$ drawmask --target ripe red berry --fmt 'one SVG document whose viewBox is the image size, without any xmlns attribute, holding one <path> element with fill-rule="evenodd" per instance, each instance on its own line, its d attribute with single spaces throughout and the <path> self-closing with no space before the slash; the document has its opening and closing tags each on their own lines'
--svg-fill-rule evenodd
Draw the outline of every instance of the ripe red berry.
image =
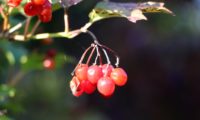
<svg viewBox="0 0 200 120">
<path fill-rule="evenodd" d="M 11 7 L 16 7 L 20 4 L 22 0 L 7 0 L 7 5 Z"/>
<path fill-rule="evenodd" d="M 113 78 L 113 82 L 114 81 L 116 85 L 121 86 L 125 85 L 127 81 L 127 75 L 125 71 L 121 68 L 114 68 L 116 69 L 112 69 L 114 70 L 112 71 L 110 76 L 111 78 L 112 80 Z"/>
<path fill-rule="evenodd" d="M 101 66 L 103 74 L 105 75 L 103 76 L 110 76 L 111 73 L 113 69 L 113 66 L 109 64 L 103 64 L 105 65 Z"/>
<path fill-rule="evenodd" d="M 50 8 L 51 8 L 51 2 L 50 4 L 49 0 L 45 0 L 44 4 L 42 6 L 43 9 Z"/>
<path fill-rule="evenodd" d="M 46 0 L 31 0 L 34 4 L 39 5 L 43 5 L 44 4 Z"/>
<path fill-rule="evenodd" d="M 70 87 L 71 91 L 74 96 L 79 97 L 81 94 L 82 96 L 83 90 L 82 86 L 80 82 L 76 76 L 74 76 L 70 82 Z"/>
<path fill-rule="evenodd" d="M 26 15 L 30 16 L 34 16 L 39 14 L 40 13 L 42 9 L 41 10 L 41 6 L 36 5 L 32 2 L 27 2 L 29 3 L 26 3 L 24 7 L 24 11 L 26 14 Z"/>
<path fill-rule="evenodd" d="M 92 84 L 96 84 L 98 81 L 103 75 L 102 68 L 100 68 L 100 67 L 96 65 L 93 65 L 89 67 L 88 70 L 87 75 L 88 79 Z"/>
<path fill-rule="evenodd" d="M 43 22 L 50 22 L 52 18 L 52 8 L 50 7 L 51 8 L 47 8 L 43 9 L 39 16 L 39 19 Z"/>
<path fill-rule="evenodd" d="M 88 80 L 87 76 L 88 66 L 87 64 L 82 64 L 78 65 L 78 66 L 75 71 L 75 74 L 80 81 L 84 80 Z"/>
<path fill-rule="evenodd" d="M 99 80 L 97 84 L 97 88 L 98 90 L 102 95 L 107 97 L 112 95 L 114 92 L 115 88 L 115 84 L 111 78 L 109 77 L 103 77 L 100 79 Z"/>
<path fill-rule="evenodd" d="M 43 62 L 44 69 L 45 68 L 50 69 L 54 69 L 55 67 L 55 63 L 54 59 L 50 58 L 46 58 Z"/>
<path fill-rule="evenodd" d="M 81 83 L 84 89 L 84 92 L 88 94 L 92 94 L 96 89 L 96 85 L 92 84 L 89 80 L 84 80 L 82 81 L 81 82 Z"/>
</svg>

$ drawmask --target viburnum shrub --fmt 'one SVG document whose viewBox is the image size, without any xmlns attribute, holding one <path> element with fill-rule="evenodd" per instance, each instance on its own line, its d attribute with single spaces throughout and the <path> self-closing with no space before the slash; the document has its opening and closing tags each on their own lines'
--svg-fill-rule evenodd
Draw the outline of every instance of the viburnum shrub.
<svg viewBox="0 0 200 120">
<path fill-rule="evenodd" d="M 1 24 L 2 28 L 0 34 L 0 38 L 9 40 L 22 42 L 30 40 L 42 40 L 42 44 L 47 46 L 53 43 L 53 38 L 57 38 L 64 37 L 62 38 L 72 39 L 77 36 L 81 34 L 85 34 L 89 35 L 93 38 L 94 42 L 86 49 L 81 58 L 79 62 L 72 73 L 72 79 L 69 83 L 70 88 L 73 95 L 77 97 L 81 96 L 83 93 L 90 94 L 94 93 L 96 88 L 100 94 L 106 97 L 112 96 L 114 92 L 116 87 L 118 87 L 126 85 L 128 78 L 127 74 L 123 68 L 119 66 L 119 58 L 117 54 L 110 48 L 100 43 L 97 38 L 93 32 L 89 30 L 92 24 L 103 19 L 107 19 L 113 17 L 121 17 L 125 18 L 131 22 L 135 23 L 139 20 L 147 20 L 146 16 L 142 13 L 162 12 L 174 15 L 173 12 L 166 8 L 162 2 L 152 2 L 152 1 L 140 3 L 125 3 L 105 1 L 98 1 L 89 14 L 89 21 L 85 25 L 80 28 L 70 31 L 69 28 L 68 9 L 72 6 L 82 3 L 82 0 L 4 0 L 0 2 L 0 16 L 3 22 Z M 41 27 L 40 24 L 42 22 L 48 24 L 52 19 L 54 17 L 52 13 L 58 9 L 63 9 L 64 27 L 64 31 L 59 31 L 52 33 L 44 33 L 40 31 L 36 31 Z M 56 62 L 57 52 L 53 49 L 49 49 L 46 53 L 45 57 L 41 61 L 44 68 L 52 70 L 57 66 Z M 12 22 L 16 15 L 20 15 L 19 14 L 25 17 L 25 20 L 18 22 Z M 115 57 L 116 61 L 114 65 L 112 60 L 110 61 L 110 57 Z M 25 57 L 22 60 L 23 65 L 29 59 Z M 36 22 L 30 20 L 34 17 L 38 18 Z M 87 61 L 83 61 L 87 58 Z"/>
</svg>

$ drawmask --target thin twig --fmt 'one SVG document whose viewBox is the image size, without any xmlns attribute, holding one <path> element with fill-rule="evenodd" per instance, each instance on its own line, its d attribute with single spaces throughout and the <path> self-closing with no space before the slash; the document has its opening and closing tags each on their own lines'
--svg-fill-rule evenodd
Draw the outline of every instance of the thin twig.
<svg viewBox="0 0 200 120">
<path fill-rule="evenodd" d="M 39 26 L 41 22 L 39 19 L 38 19 L 34 26 L 33 27 L 30 33 L 30 35 L 33 35 Z"/>
<path fill-rule="evenodd" d="M 16 86 L 22 79 L 26 73 L 21 71 L 19 71 L 16 73 L 17 74 L 13 76 L 11 80 L 10 80 L 8 84 L 12 86 Z"/>
<path fill-rule="evenodd" d="M 29 34 L 27 35 L 27 39 L 31 39 L 38 40 L 49 38 L 61 38 L 61 37 L 70 39 L 73 38 L 81 33 L 82 32 L 78 29 L 76 30 L 71 31 L 66 34 L 65 32 L 49 33 L 40 33 L 32 36 Z M 24 35 L 13 35 L 8 37 L 16 41 L 21 41 L 21 42 L 25 41 Z M 6 36 L 4 36 L 0 34 L 0 38 L 4 37 Z"/>
<path fill-rule="evenodd" d="M 108 56 L 106 50 L 103 49 L 106 49 L 112 53 L 112 55 L 113 53 L 116 58 L 116 63 L 115 64 L 117 68 L 119 65 L 119 57 L 116 53 L 116 52 L 104 45 L 100 44 L 98 40 L 97 39 L 97 38 L 91 31 L 87 30 L 86 33 L 87 33 L 92 37 L 95 44 L 101 47 L 106 57 L 108 64 L 110 64 L 110 59 L 109 61 Z"/>
<path fill-rule="evenodd" d="M 107 62 L 107 64 L 111 64 L 110 60 L 107 53 L 105 49 L 102 48 L 103 53 L 104 52 Z"/>
<path fill-rule="evenodd" d="M 96 48 L 97 47 L 93 47 L 93 48 L 90 54 L 86 63 L 88 65 L 91 59 L 94 52 Z"/>
<path fill-rule="evenodd" d="M 100 44 L 97 39 L 97 37 L 93 34 L 94 33 L 88 30 L 85 32 L 87 33 L 92 37 L 95 44 L 100 45 Z"/>
<path fill-rule="evenodd" d="M 13 27 L 9 29 L 8 34 L 10 34 L 21 28 L 25 22 L 25 21 L 19 23 Z"/>
<path fill-rule="evenodd" d="M 6 13 L 5 16 L 3 18 L 3 31 L 7 31 L 8 29 L 8 25 L 9 21 L 8 16 Z"/>
<path fill-rule="evenodd" d="M 4 36 L 4 34 L 0 34 L 0 38 L 7 38 L 12 39 L 16 41 L 20 41 L 22 42 L 26 40 L 31 39 L 37 40 L 49 38 L 62 38 L 60 37 L 71 39 L 82 33 L 86 33 L 81 29 L 84 28 L 84 30 L 90 26 L 91 24 L 92 23 L 89 23 L 85 24 L 82 28 L 71 31 L 70 31 L 66 34 L 65 32 L 49 33 L 39 33 L 35 35 L 31 35 L 29 34 L 25 37 L 27 37 L 25 40 L 24 35 L 17 34 L 15 35 Z"/>
<path fill-rule="evenodd" d="M 69 23 L 67 10 L 68 9 L 64 8 L 64 22 L 65 28 L 64 32 L 67 33 L 69 32 Z"/>
<path fill-rule="evenodd" d="M 104 45 L 101 45 L 102 49 L 104 49 L 102 48 L 106 49 L 113 54 L 116 58 L 116 63 L 115 64 L 117 68 L 119 65 L 120 58 L 119 57 L 115 51 Z"/>
<path fill-rule="evenodd" d="M 24 30 L 24 37 L 26 41 L 27 36 L 30 23 L 31 19 L 31 17 L 28 17 L 26 21 L 25 27 Z"/>
<path fill-rule="evenodd" d="M 79 61 L 77 65 L 74 69 L 71 74 L 73 76 L 75 71 L 77 68 L 82 62 L 85 57 L 85 56 L 87 53 L 91 48 L 95 47 L 94 44 L 90 44 L 92 45 L 86 49 L 82 55 L 80 60 Z"/>
<path fill-rule="evenodd" d="M 95 60 L 94 65 L 98 64 L 97 63 L 98 57 L 100 61 L 101 57 L 99 50 L 99 48 L 96 44 L 96 50 L 97 54 Z"/>
</svg>

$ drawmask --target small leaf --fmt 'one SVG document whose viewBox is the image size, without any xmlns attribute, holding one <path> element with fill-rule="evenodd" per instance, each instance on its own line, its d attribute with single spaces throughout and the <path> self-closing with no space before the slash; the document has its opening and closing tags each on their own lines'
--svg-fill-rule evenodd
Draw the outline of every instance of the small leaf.
<svg viewBox="0 0 200 120">
<path fill-rule="evenodd" d="M 136 4 L 138 3 L 125 3 L 107 2 L 99 2 L 89 15 L 91 23 L 102 19 L 113 17 L 124 17 L 128 19 L 130 21 L 135 23 L 136 21 L 141 20 L 147 20 L 147 18 L 142 14 L 145 12 L 162 12 L 167 13 L 173 15 L 175 15 L 170 10 L 164 7 L 164 3 L 158 2 L 147 2 Z"/>
</svg>

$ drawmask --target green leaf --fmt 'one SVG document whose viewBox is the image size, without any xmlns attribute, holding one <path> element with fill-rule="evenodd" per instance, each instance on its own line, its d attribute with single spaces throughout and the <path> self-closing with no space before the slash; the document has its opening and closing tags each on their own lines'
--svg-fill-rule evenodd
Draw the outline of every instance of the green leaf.
<svg viewBox="0 0 200 120">
<path fill-rule="evenodd" d="M 6 98 L 10 97 L 14 97 L 16 92 L 16 90 L 14 88 L 4 84 L 3 84 L 1 85 L 0 86 L 0 102 L 4 101 Z"/>
<path fill-rule="evenodd" d="M 40 55 L 42 54 L 33 53 L 32 54 L 21 56 L 20 60 L 22 69 L 25 70 L 29 70 L 42 69 L 43 67 L 42 63 L 44 56 Z"/>
<path fill-rule="evenodd" d="M 113 17 L 124 17 L 128 19 L 130 21 L 135 23 L 136 21 L 141 20 L 147 20 L 147 18 L 143 15 L 144 11 L 145 13 L 160 12 L 167 13 L 173 15 L 175 15 L 170 10 L 164 7 L 164 3 L 160 2 L 152 2 L 136 3 L 121 3 L 111 2 L 107 2 L 103 1 L 105 2 L 99 2 L 96 6 L 91 12 L 89 15 L 91 23 L 102 19 Z"/>
<path fill-rule="evenodd" d="M 12 120 L 12 119 L 5 115 L 0 115 L 0 120 Z"/>
<path fill-rule="evenodd" d="M 148 1 L 150 2 L 146 2 L 138 4 L 137 8 L 142 10 L 142 12 L 147 13 L 153 13 L 157 12 L 166 13 L 174 16 L 175 14 L 171 11 L 165 7 L 164 8 L 164 3 L 160 2 L 156 2 Z"/>
</svg>

